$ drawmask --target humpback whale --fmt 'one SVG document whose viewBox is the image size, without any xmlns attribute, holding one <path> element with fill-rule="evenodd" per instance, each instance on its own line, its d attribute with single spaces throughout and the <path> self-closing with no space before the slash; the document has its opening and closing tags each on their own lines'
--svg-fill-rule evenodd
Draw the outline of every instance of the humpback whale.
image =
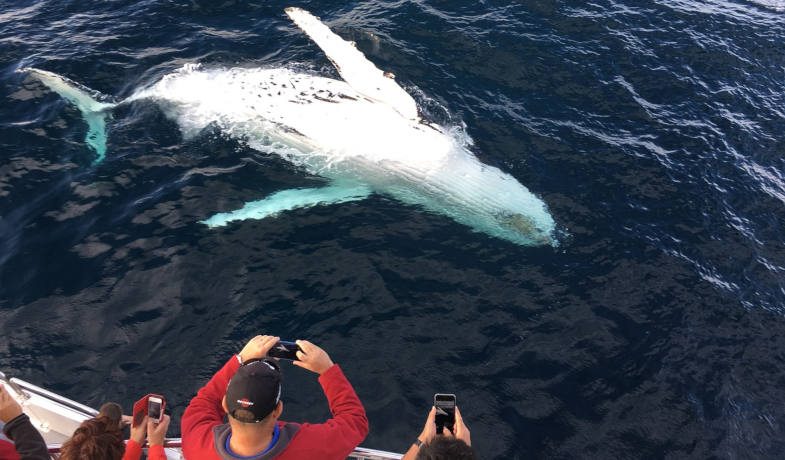
<svg viewBox="0 0 785 460">
<path fill-rule="evenodd" d="M 140 100 L 154 100 L 168 118 L 174 120 L 187 140 L 208 126 L 217 126 L 225 135 L 244 140 L 252 148 L 277 155 L 327 182 L 324 187 L 283 190 L 234 210 L 214 215 L 201 222 L 213 228 L 238 220 L 267 218 L 292 209 L 360 200 L 377 193 L 446 216 L 474 230 L 522 245 L 557 244 L 554 221 L 543 202 L 512 176 L 495 167 L 482 163 L 450 129 L 422 118 L 414 99 L 390 75 L 377 68 L 350 42 L 345 41 L 309 12 L 298 8 L 286 8 L 286 15 L 319 46 L 336 68 L 342 80 L 283 68 L 206 68 L 191 63 L 134 92 L 122 102 L 109 102 L 109 98 L 52 72 L 31 68 L 22 69 L 78 108 L 88 126 L 86 142 L 96 154 L 96 164 L 106 155 L 107 125 L 114 107 Z"/>
</svg>

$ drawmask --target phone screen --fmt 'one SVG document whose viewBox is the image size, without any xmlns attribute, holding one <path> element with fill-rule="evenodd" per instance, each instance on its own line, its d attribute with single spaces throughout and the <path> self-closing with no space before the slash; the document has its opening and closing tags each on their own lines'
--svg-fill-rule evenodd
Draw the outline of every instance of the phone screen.
<svg viewBox="0 0 785 460">
<path fill-rule="evenodd" d="M 157 397 L 150 396 L 148 399 L 148 417 L 152 420 L 156 422 L 160 422 L 162 415 L 162 400 Z"/>
<path fill-rule="evenodd" d="M 279 341 L 269 350 L 267 355 L 270 357 L 286 359 L 291 360 L 298 360 L 296 353 L 301 350 L 297 344 L 293 342 L 283 341 Z"/>
<path fill-rule="evenodd" d="M 434 394 L 434 404 L 436 411 L 435 421 L 437 434 L 442 434 L 445 426 L 454 434 L 456 398 L 454 394 Z"/>
</svg>

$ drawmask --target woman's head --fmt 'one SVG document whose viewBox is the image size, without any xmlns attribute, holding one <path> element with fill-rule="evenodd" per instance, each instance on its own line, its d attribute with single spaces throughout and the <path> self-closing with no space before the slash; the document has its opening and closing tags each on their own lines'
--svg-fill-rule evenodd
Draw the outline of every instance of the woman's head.
<svg viewBox="0 0 785 460">
<path fill-rule="evenodd" d="M 99 411 L 98 417 L 104 416 L 110 419 L 119 426 L 122 427 L 122 408 L 119 404 L 112 402 L 107 402 L 102 405 Z"/>
<path fill-rule="evenodd" d="M 79 460 L 83 459 L 100 460 L 121 460 L 125 450 L 122 433 L 117 422 L 110 417 L 100 416 L 86 421 L 78 427 L 71 438 L 61 448 L 60 460 Z"/>
</svg>

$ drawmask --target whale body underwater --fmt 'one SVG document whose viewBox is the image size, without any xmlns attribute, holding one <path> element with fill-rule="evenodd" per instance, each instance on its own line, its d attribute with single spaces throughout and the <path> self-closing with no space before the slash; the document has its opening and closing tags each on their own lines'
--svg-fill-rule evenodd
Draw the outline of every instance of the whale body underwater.
<svg viewBox="0 0 785 460">
<path fill-rule="evenodd" d="M 86 142 L 96 153 L 96 164 L 106 155 L 107 126 L 113 107 L 141 100 L 154 100 L 168 118 L 174 120 L 187 140 L 209 126 L 217 126 L 225 135 L 242 140 L 255 150 L 276 154 L 300 168 L 329 182 L 323 187 L 284 190 L 245 205 L 239 209 L 214 215 L 201 222 L 213 228 L 244 219 L 264 219 L 292 209 L 360 200 L 376 193 L 446 216 L 477 231 L 521 245 L 557 245 L 555 223 L 543 202 L 509 174 L 479 161 L 469 149 L 466 141 L 447 128 L 422 119 L 413 98 L 395 82 L 394 78 L 375 67 L 351 42 L 345 41 L 307 11 L 297 8 L 286 8 L 287 15 L 326 53 L 343 80 L 308 74 L 285 68 L 234 68 L 206 69 L 191 63 L 150 85 L 136 90 L 128 99 L 114 103 L 102 102 L 108 98 L 55 73 L 32 68 L 22 69 L 78 108 L 88 126 Z"/>
</svg>

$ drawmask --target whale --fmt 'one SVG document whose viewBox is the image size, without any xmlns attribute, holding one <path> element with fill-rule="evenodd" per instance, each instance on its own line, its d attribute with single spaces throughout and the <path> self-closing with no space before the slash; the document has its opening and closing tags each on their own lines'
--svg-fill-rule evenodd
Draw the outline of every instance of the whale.
<svg viewBox="0 0 785 460">
<path fill-rule="evenodd" d="M 185 140 L 193 139 L 207 128 L 217 127 L 224 135 L 240 140 L 255 150 L 279 156 L 299 169 L 324 180 L 323 187 L 286 189 L 244 204 L 240 209 L 225 210 L 200 222 L 213 229 L 248 219 L 280 218 L 290 210 L 362 200 L 374 194 L 385 196 L 429 213 L 443 215 L 478 232 L 523 246 L 558 245 L 555 222 L 545 203 L 510 174 L 480 161 L 472 151 L 473 144 L 468 136 L 457 134 L 455 128 L 430 121 L 423 115 L 414 98 L 396 81 L 395 76 L 376 67 L 355 45 L 336 34 L 316 16 L 301 8 L 287 8 L 284 13 L 323 51 L 340 75 L 340 79 L 287 67 L 205 67 L 197 63 L 187 64 L 136 90 L 120 102 L 60 75 L 33 67 L 21 69 L 79 109 L 87 126 L 86 145 L 95 155 L 94 165 L 103 161 L 107 153 L 107 138 L 114 108 L 142 100 L 153 101 L 169 119 L 175 121 Z"/>
</svg>

